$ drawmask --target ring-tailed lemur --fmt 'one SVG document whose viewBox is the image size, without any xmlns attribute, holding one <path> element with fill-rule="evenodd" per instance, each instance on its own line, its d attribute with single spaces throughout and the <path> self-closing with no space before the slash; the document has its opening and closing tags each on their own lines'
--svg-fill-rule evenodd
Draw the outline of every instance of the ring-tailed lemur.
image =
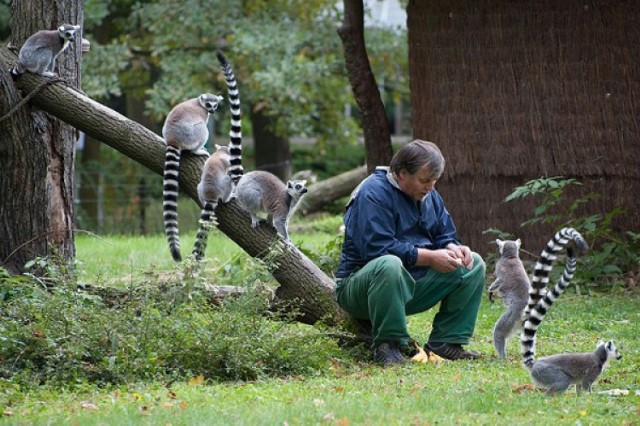
<svg viewBox="0 0 640 426">
<path fill-rule="evenodd" d="M 232 177 L 229 175 L 230 163 L 229 147 L 225 146 L 221 147 L 216 145 L 217 151 L 208 158 L 204 165 L 201 180 L 197 188 L 202 207 L 199 224 L 199 228 L 197 233 L 193 251 L 192 253 L 196 260 L 201 260 L 204 256 L 210 227 L 216 225 L 215 210 L 219 202 L 227 203 L 231 198 L 233 187 Z"/>
<path fill-rule="evenodd" d="M 290 244 L 288 232 L 288 223 L 302 197 L 307 191 L 305 180 L 289 180 L 286 185 L 274 175 L 265 171 L 253 171 L 244 175 L 237 185 L 235 193 L 241 203 L 250 214 L 253 228 L 258 227 L 260 219 L 257 213 L 263 209 L 267 214 L 267 222 L 271 222 L 278 232 L 284 237 L 285 243 Z"/>
<path fill-rule="evenodd" d="M 217 56 L 224 74 L 229 95 L 230 117 L 229 145 L 225 147 L 216 146 L 217 152 L 207 159 L 204 166 L 201 180 L 198 186 L 198 194 L 203 207 L 201 213 L 193 254 L 196 260 L 201 260 L 204 256 L 210 227 L 217 223 L 215 216 L 215 210 L 219 202 L 227 203 L 231 198 L 233 188 L 243 174 L 242 159 L 241 111 L 239 93 L 233 70 L 224 55 L 218 51 Z"/>
<path fill-rule="evenodd" d="M 572 247 L 567 247 L 567 265 L 563 274 L 553 288 L 544 295 L 532 309 L 525 323 L 521 336 L 522 353 L 524 366 L 529 370 L 531 378 L 536 385 L 551 394 L 565 392 L 571 384 L 575 384 L 578 393 L 584 389 L 591 391 L 592 386 L 611 360 L 621 358 L 613 342 L 599 343 L 594 352 L 557 354 L 535 360 L 536 332 L 548 310 L 554 302 L 564 291 L 570 283 L 576 268 L 576 259 Z"/>
<path fill-rule="evenodd" d="M 181 260 L 177 209 L 178 193 L 178 181 L 181 151 L 186 150 L 198 155 L 209 156 L 208 152 L 204 148 L 209 135 L 207 124 L 210 114 L 214 113 L 223 97 L 206 93 L 196 98 L 185 101 L 174 107 L 168 115 L 162 128 L 162 132 L 166 145 L 166 153 L 163 178 L 163 214 L 165 229 L 170 251 L 175 262 Z"/>
<path fill-rule="evenodd" d="M 547 244 L 541 253 L 534 267 L 534 271 L 532 276 L 528 303 L 524 313 L 525 320 L 529 317 L 529 313 L 538 302 L 544 295 L 546 291 L 553 263 L 556 258 L 558 253 L 567 245 L 569 241 L 573 240 L 578 250 L 582 253 L 588 251 L 588 245 L 579 232 L 572 228 L 565 227 L 558 231 Z M 566 269 L 569 265 L 569 258 L 566 261 Z"/>
<path fill-rule="evenodd" d="M 230 163 L 229 174 L 231 175 L 233 183 L 237 184 L 243 174 L 242 157 L 242 152 L 241 113 L 239 92 L 236 79 L 232 68 L 225 57 L 219 50 L 216 54 L 223 71 L 227 85 L 230 105 L 230 118 L 229 145 Z"/>
<path fill-rule="evenodd" d="M 63 24 L 56 30 L 42 30 L 35 33 L 29 37 L 19 51 L 18 62 L 11 71 L 12 76 L 17 76 L 27 71 L 44 76 L 49 77 L 55 76 L 54 70 L 57 57 L 70 46 L 73 48 L 75 40 L 76 33 L 80 28 L 80 26 L 67 24 Z"/>
<path fill-rule="evenodd" d="M 534 267 L 534 271 L 530 286 L 525 272 L 524 278 L 520 268 L 524 269 L 519 258 L 508 260 L 499 259 L 496 265 L 496 280 L 489 290 L 490 299 L 497 286 L 502 294 L 507 308 L 504 314 L 499 318 L 494 327 L 494 345 L 500 357 L 506 357 L 506 341 L 511 334 L 523 326 L 523 322 L 528 318 L 530 311 L 545 293 L 553 263 L 559 253 L 572 239 L 580 251 L 585 251 L 589 248 L 581 235 L 574 228 L 563 228 L 553 236 L 541 253 Z M 528 288 L 528 295 L 523 293 L 524 287 Z M 510 279 L 509 283 L 500 277 Z M 516 253 L 520 250 L 518 243 Z M 569 267 L 568 262 L 564 268 Z M 526 285 L 522 279 L 526 279 Z M 507 296 L 503 296 L 506 290 Z"/>
<path fill-rule="evenodd" d="M 500 358 L 506 358 L 506 342 L 509 337 L 522 327 L 523 316 L 529 297 L 530 284 L 524 265 L 519 257 L 520 239 L 514 241 L 497 239 L 500 257 L 496 262 L 494 274 L 496 278 L 488 290 L 490 301 L 495 292 L 499 295 L 506 309 L 496 322 L 493 331 L 494 346 Z"/>
</svg>

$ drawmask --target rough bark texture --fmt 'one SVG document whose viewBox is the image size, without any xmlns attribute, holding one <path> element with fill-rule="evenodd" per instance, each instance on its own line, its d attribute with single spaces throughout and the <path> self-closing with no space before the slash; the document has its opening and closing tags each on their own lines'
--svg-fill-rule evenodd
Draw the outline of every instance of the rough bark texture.
<svg viewBox="0 0 640 426">
<path fill-rule="evenodd" d="M 308 192 L 301 201 L 299 209 L 303 214 L 311 213 L 320 209 L 340 198 L 349 195 L 361 181 L 369 175 L 366 165 L 316 183 L 310 186 Z"/>
<path fill-rule="evenodd" d="M 105 143 L 158 174 L 162 174 L 165 148 L 162 138 L 141 125 L 94 101 L 75 90 L 59 83 L 44 87 L 29 103 L 61 119 L 89 135 Z M 282 250 L 273 260 L 272 274 L 280 285 L 275 295 L 282 301 L 293 303 L 301 313 L 299 321 L 310 324 L 323 320 L 332 323 L 343 322 L 347 317 L 339 308 L 333 296 L 333 281 L 296 248 Z M 252 256 L 259 258 L 266 257 L 276 237 L 275 229 L 265 224 L 252 229 L 250 216 L 234 199 L 230 203 L 221 205 L 217 208 L 218 228 Z M 202 157 L 185 154 L 182 159 L 179 180 L 181 190 L 197 201 L 197 186 L 204 161 Z M 16 84 L 26 94 L 37 87 L 44 78 L 28 74 L 21 77 Z M 0 48 L 0 60 L 10 58 L 12 54 Z"/>
<path fill-rule="evenodd" d="M 608 213 L 615 208 L 625 209 L 627 214 L 615 218 L 611 227 L 623 239 L 627 231 L 638 232 L 640 220 L 640 140 L 638 136 L 640 125 L 640 56 L 636 53 L 640 42 L 640 2 L 593 0 L 584 1 L 564 0 L 524 2 L 485 0 L 409 0 L 407 12 L 410 87 L 414 136 L 438 143 L 446 158 L 447 166 L 438 188 L 455 220 L 462 240 L 484 254 L 495 253 L 494 236 L 482 234 L 485 229 L 495 227 L 520 237 L 528 251 L 538 254 L 558 224 L 539 223 L 531 227 L 520 227 L 542 199 L 533 197 L 509 203 L 502 201 L 515 187 L 542 176 L 564 176 L 580 180 L 584 185 L 571 191 L 570 200 L 592 193 L 602 196 L 579 207 L 572 218 Z"/>
<path fill-rule="evenodd" d="M 40 111 L 26 107 L 2 121 L 0 157 L 3 165 L 0 175 L 0 218 L 2 225 L 0 232 L 0 263 L 12 273 L 23 272 L 25 262 L 38 256 L 46 256 L 54 253 L 69 261 L 74 255 L 73 169 L 77 134 L 75 129 Z M 45 3 L 33 0 L 25 0 L 12 2 L 12 46 L 21 46 L 30 35 L 41 29 L 54 29 L 63 23 L 82 24 L 82 2 L 53 0 Z M 65 52 L 58 58 L 56 71 L 73 86 L 77 86 L 80 79 L 80 48 Z M 20 101 L 7 71 L 15 64 L 16 56 L 11 56 L 0 63 L 2 70 L 0 76 L 2 87 L 2 116 Z M 75 43 L 80 47 L 80 36 Z"/>
<path fill-rule="evenodd" d="M 342 26 L 337 30 L 342 41 L 348 77 L 357 103 L 361 113 L 368 171 L 372 172 L 378 165 L 388 166 L 393 154 L 392 150 L 390 130 L 383 103 L 374 77 L 372 72 L 367 54 L 364 33 L 364 9 L 362 0 L 344 0 L 344 18 Z"/>
</svg>

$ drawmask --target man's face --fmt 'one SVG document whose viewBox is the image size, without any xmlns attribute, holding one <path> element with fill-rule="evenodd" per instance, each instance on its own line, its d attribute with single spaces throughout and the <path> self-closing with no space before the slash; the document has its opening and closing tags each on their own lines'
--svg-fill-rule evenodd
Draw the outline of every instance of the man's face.
<svg viewBox="0 0 640 426">
<path fill-rule="evenodd" d="M 433 178 L 430 170 L 425 165 L 412 175 L 405 170 L 401 170 L 397 177 L 397 182 L 402 191 L 411 197 L 416 200 L 422 200 L 434 187 L 437 180 Z"/>
</svg>

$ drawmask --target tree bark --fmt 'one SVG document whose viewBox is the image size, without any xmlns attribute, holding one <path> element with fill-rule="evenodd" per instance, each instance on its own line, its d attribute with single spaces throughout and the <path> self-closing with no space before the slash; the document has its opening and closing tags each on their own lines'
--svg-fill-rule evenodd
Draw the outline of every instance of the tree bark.
<svg viewBox="0 0 640 426">
<path fill-rule="evenodd" d="M 263 223 L 257 228 L 252 228 L 249 215 L 234 198 L 230 203 L 220 205 L 217 210 L 218 228 L 252 256 L 260 259 L 273 258 L 269 263 L 273 275 L 280 285 L 275 296 L 281 301 L 293 303 L 300 312 L 299 322 L 313 324 L 321 320 L 331 324 L 348 323 L 348 318 L 338 306 L 333 295 L 333 281 L 302 253 L 295 248 L 282 248 L 272 252 L 276 234 L 272 227 Z M 158 174 L 162 175 L 165 152 L 165 145 L 161 137 L 135 122 L 85 96 L 76 90 L 60 83 L 56 83 L 45 87 L 31 99 L 30 104 L 61 119 L 89 135 L 103 142 Z M 180 189 L 197 202 L 197 187 L 204 162 L 204 158 L 187 154 L 182 157 L 179 177 Z M 26 73 L 15 82 L 24 93 L 29 93 L 41 84 L 45 78 Z M 0 48 L 0 61 L 9 62 L 16 55 Z"/>
<path fill-rule="evenodd" d="M 75 129 L 44 113 L 26 107 L 2 121 L 0 158 L 4 166 L 0 172 L 0 263 L 11 273 L 23 273 L 25 263 L 35 257 L 56 254 L 66 260 L 71 260 L 75 253 L 74 243 L 73 176 L 75 149 L 77 134 Z M 41 29 L 53 29 L 64 23 L 82 25 L 82 2 L 77 0 L 69 1 L 53 0 L 45 3 L 33 0 L 25 0 L 12 2 L 12 45 L 20 47 L 30 35 Z M 12 55 L 1 63 L 0 79 L 2 88 L 2 116 L 20 101 L 8 71 L 16 62 L 16 56 Z M 58 58 L 56 71 L 71 85 L 78 86 L 80 79 L 80 48 L 65 52 Z M 81 36 L 75 43 L 80 46 Z"/>
<path fill-rule="evenodd" d="M 324 207 L 328 204 L 342 197 L 349 195 L 361 181 L 368 176 L 367 166 L 362 166 L 316 183 L 310 186 L 308 192 L 301 200 L 299 210 L 304 214 L 308 214 L 316 211 Z"/>
<path fill-rule="evenodd" d="M 393 155 L 389 125 L 382 100 L 368 59 L 364 34 L 364 8 L 362 0 L 344 0 L 344 18 L 342 26 L 337 30 L 342 41 L 348 77 L 362 116 L 362 124 L 366 154 L 366 163 L 370 174 L 377 166 L 384 166 L 388 165 Z"/>
</svg>

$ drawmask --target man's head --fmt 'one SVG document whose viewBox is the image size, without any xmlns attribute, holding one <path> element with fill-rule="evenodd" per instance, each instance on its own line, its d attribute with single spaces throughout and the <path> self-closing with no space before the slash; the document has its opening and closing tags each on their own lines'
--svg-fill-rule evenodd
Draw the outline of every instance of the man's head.
<svg viewBox="0 0 640 426">
<path fill-rule="evenodd" d="M 424 198 L 433 187 L 444 171 L 445 161 L 439 148 L 431 142 L 416 139 L 400 148 L 391 161 L 390 168 L 394 175 L 398 184 L 403 192 L 417 200 Z"/>
</svg>

